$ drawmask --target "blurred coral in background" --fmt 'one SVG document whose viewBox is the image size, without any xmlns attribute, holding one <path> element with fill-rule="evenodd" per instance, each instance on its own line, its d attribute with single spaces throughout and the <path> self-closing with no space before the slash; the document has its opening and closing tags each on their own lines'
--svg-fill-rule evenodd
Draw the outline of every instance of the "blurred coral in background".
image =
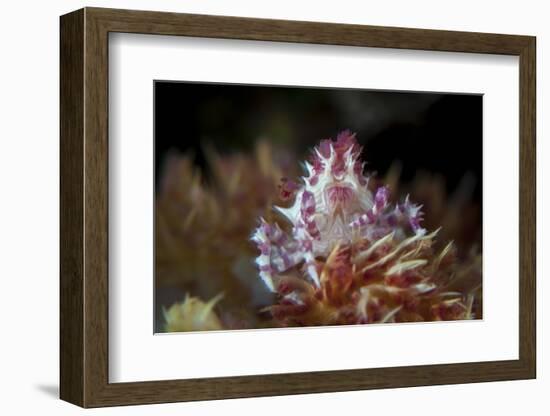
<svg viewBox="0 0 550 416">
<path fill-rule="evenodd" d="M 255 248 L 249 241 L 250 234 L 255 226 L 258 214 L 270 219 L 274 216 L 270 206 L 277 201 L 280 179 L 290 163 L 288 156 L 282 153 L 275 155 L 267 142 L 259 142 L 253 154 L 236 154 L 220 156 L 211 148 L 208 152 L 211 177 L 205 178 L 203 174 L 193 163 L 192 155 L 173 154 L 168 157 L 163 170 L 155 211 L 155 271 L 157 302 L 164 295 L 168 295 L 168 300 L 174 301 L 174 294 L 181 298 L 185 295 L 206 299 L 210 299 L 223 292 L 224 297 L 217 307 L 225 311 L 220 315 L 225 328 L 248 328 L 260 325 L 256 311 L 258 306 L 270 301 L 271 296 L 257 279 L 257 273 L 251 260 L 255 255 Z M 169 323 L 164 329 L 178 328 L 177 324 Z"/>
<path fill-rule="evenodd" d="M 214 311 L 214 307 L 224 295 L 220 294 L 206 303 L 202 302 L 200 299 L 187 296 L 183 302 L 172 305 L 168 310 L 164 310 L 165 328 L 166 332 L 181 332 L 190 331 L 217 330 L 224 329 L 218 317 Z"/>
</svg>

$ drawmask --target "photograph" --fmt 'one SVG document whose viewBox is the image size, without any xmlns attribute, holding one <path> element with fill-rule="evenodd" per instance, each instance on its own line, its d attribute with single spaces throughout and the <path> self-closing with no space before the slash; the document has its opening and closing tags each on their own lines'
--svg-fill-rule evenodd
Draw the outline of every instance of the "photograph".
<svg viewBox="0 0 550 416">
<path fill-rule="evenodd" d="M 155 333 L 199 331 L 470 320 L 482 319 L 482 95 L 207 83 L 156 80 L 154 84 L 155 214 Z"/>
<path fill-rule="evenodd" d="M 540 97 L 540 40 L 548 26 L 522 17 L 522 8 L 501 12 L 499 24 L 493 23 L 494 7 L 442 14 L 391 7 L 362 15 L 359 9 L 345 17 L 339 4 L 332 14 L 293 3 L 292 14 L 281 10 L 213 10 L 85 7 L 40 14 L 46 25 L 26 36 L 33 45 L 49 37 L 59 59 L 35 79 L 60 105 L 39 105 L 43 123 L 16 121 L 13 137 L 21 136 L 21 127 L 38 126 L 36 147 L 21 139 L 26 151 L 8 151 L 10 181 L 31 166 L 26 187 L 14 182 L 16 210 L 34 211 L 22 221 L 9 220 L 15 231 L 10 247 L 21 241 L 25 256 L 15 259 L 9 281 L 25 283 L 10 292 L 8 311 L 41 310 L 39 328 L 55 336 L 36 366 L 14 365 L 11 374 L 34 383 L 34 393 L 72 412 L 82 408 L 164 406 L 204 406 L 251 403 L 251 413 L 266 412 L 255 400 L 284 403 L 269 407 L 274 415 L 284 409 L 329 409 L 329 413 L 355 405 L 340 402 L 345 395 L 361 401 L 368 395 L 369 409 L 387 411 L 389 393 L 400 412 L 464 408 L 446 406 L 469 389 L 468 401 L 490 413 L 498 403 L 507 415 L 519 390 L 534 404 L 547 386 L 540 382 L 540 303 L 537 276 L 540 258 L 540 206 L 537 101 Z M 57 284 L 44 280 L 47 270 L 34 272 L 43 288 L 26 309 L 17 294 L 30 294 L 25 276 L 30 251 L 21 225 L 33 221 L 54 228 L 60 244 L 39 244 L 37 266 L 52 263 Z M 14 407 L 26 402 L 46 406 L 26 388 L 11 395 Z M 42 186 L 44 160 L 52 160 L 51 178 L 57 187 Z M 43 195 L 53 195 L 50 210 L 56 221 L 44 220 Z M 32 69 L 47 47 L 22 55 Z M 58 134 L 58 147 L 42 133 Z M 334 404 L 318 405 L 321 395 Z M 56 32 L 51 17 L 60 19 Z"/>
</svg>

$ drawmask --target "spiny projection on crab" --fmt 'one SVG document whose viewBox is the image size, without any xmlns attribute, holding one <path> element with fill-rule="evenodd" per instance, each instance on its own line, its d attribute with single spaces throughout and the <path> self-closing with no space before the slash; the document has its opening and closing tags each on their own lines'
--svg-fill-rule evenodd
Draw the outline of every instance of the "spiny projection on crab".
<svg viewBox="0 0 550 416">
<path fill-rule="evenodd" d="M 336 246 L 344 246 L 360 241 L 375 242 L 390 233 L 395 240 L 403 240 L 411 235 L 419 237 L 427 232 L 420 225 L 422 218 L 421 207 L 410 202 L 408 198 L 392 207 L 389 203 L 389 189 L 384 186 L 378 188 L 374 194 L 368 189 L 369 176 L 364 173 L 364 163 L 360 158 L 362 148 L 357 142 L 355 133 L 345 130 L 338 134 L 335 140 L 331 139 L 322 140 L 315 148 L 309 160 L 305 162 L 306 175 L 297 183 L 285 179 L 281 188 L 281 196 L 291 202 L 290 207 L 274 207 L 291 224 L 291 232 L 286 234 L 278 224 L 269 224 L 262 218 L 252 237 L 260 252 L 256 260 L 259 271 L 259 275 L 269 290 L 277 292 L 274 278 L 297 266 L 304 266 L 307 278 L 319 289 L 321 284 L 316 263 L 317 258 L 327 258 Z"/>
</svg>

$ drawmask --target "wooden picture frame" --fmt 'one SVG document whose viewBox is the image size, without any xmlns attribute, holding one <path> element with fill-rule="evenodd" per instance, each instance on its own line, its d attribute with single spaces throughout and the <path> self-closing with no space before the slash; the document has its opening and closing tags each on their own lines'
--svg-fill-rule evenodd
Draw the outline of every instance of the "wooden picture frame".
<svg viewBox="0 0 550 416">
<path fill-rule="evenodd" d="M 85 8 L 60 17 L 60 58 L 61 209 L 60 326 L 60 395 L 62 399 L 83 407 L 92 407 L 340 391 L 536 378 L 535 275 L 535 158 L 535 37 L 382 27 L 139 11 Z M 108 374 L 108 111 L 108 35 L 114 32 L 356 46 L 511 55 L 519 56 L 520 76 L 520 144 L 520 179 L 519 360 L 297 373 L 128 383 L 109 383 Z"/>
</svg>

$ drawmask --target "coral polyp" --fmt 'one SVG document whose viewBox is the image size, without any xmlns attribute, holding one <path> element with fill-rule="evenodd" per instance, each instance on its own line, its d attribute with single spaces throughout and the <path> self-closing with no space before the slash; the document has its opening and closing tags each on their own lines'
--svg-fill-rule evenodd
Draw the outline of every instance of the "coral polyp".
<svg viewBox="0 0 550 416">
<path fill-rule="evenodd" d="M 213 309 L 223 296 L 221 293 L 206 303 L 199 298 L 186 296 L 183 302 L 174 304 L 167 310 L 163 310 L 165 322 L 164 332 L 170 332 L 200 331 L 205 330 L 218 330 L 223 328 L 222 323 Z"/>
<path fill-rule="evenodd" d="M 297 182 L 285 180 L 281 188 L 282 196 L 290 202 L 288 207 L 275 206 L 275 210 L 281 214 L 283 225 L 267 222 L 262 218 L 252 237 L 260 253 L 256 260 L 259 275 L 269 290 L 277 294 L 277 303 L 266 308 L 278 326 L 349 324 L 469 319 L 476 317 L 475 299 L 478 292 L 481 273 L 480 257 L 471 257 L 467 267 L 457 262 L 453 243 L 448 243 L 439 250 L 435 250 L 435 240 L 439 229 L 429 232 L 420 225 L 423 218 L 422 207 L 411 202 L 408 196 L 392 205 L 389 186 L 383 185 L 374 190 L 369 189 L 369 176 L 364 173 L 364 162 L 360 159 L 361 149 L 354 134 L 344 130 L 334 139 L 323 140 L 314 148 L 310 160 L 305 162 L 306 175 Z M 464 281 L 475 283 L 465 285 Z"/>
</svg>

